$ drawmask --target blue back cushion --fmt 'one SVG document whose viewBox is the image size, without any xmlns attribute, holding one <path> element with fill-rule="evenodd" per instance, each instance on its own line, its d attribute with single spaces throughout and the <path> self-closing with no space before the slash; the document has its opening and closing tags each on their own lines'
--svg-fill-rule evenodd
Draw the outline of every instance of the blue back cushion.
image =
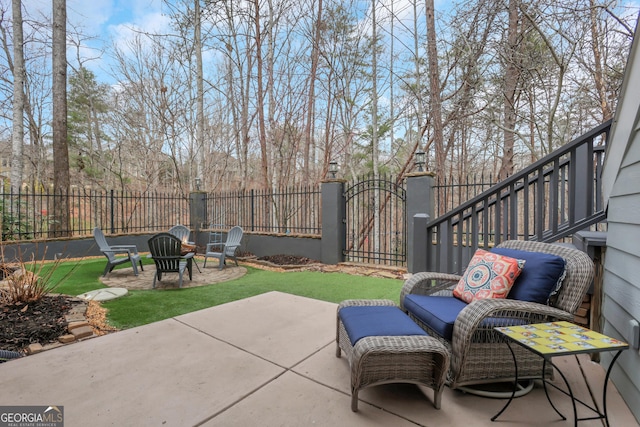
<svg viewBox="0 0 640 427">
<path fill-rule="evenodd" d="M 415 323 L 402 311 L 399 308 L 391 306 L 351 306 L 342 308 L 338 314 L 344 326 L 352 345 L 354 345 L 362 338 L 369 336 L 395 336 L 418 335 L 426 335 L 428 334 Z"/>
<path fill-rule="evenodd" d="M 526 261 L 521 273 L 506 298 L 547 304 L 550 296 L 556 292 L 559 288 L 565 275 L 565 260 L 558 256 L 545 253 L 524 251 L 512 249 L 496 247 L 491 250 L 491 252 L 519 259 L 523 259 Z"/>
<path fill-rule="evenodd" d="M 436 296 L 414 295 L 406 295 L 404 301 L 404 307 L 416 317 L 429 326 L 442 337 L 450 341 L 452 337 L 454 323 L 458 315 L 467 304 L 463 301 L 457 298 L 449 296 Z"/>
</svg>

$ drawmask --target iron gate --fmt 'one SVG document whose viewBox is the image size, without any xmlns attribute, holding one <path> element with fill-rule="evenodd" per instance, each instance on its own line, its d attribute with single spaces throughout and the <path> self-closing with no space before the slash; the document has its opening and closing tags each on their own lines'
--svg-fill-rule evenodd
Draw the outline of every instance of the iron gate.
<svg viewBox="0 0 640 427">
<path fill-rule="evenodd" d="M 406 222 L 405 217 L 406 191 L 403 180 L 399 181 L 387 176 L 379 177 L 368 176 L 364 178 L 347 188 L 344 193 L 346 208 L 346 231 L 345 260 L 351 262 L 392 265 L 391 266 L 406 265 Z"/>
</svg>

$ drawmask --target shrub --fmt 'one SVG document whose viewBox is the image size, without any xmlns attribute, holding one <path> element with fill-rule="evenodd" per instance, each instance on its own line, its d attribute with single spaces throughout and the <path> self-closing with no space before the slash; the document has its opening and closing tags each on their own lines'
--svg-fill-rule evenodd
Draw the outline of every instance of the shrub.
<svg viewBox="0 0 640 427">
<path fill-rule="evenodd" d="M 79 265 L 77 262 L 63 277 L 54 279 L 54 275 L 62 260 L 58 259 L 53 261 L 53 265 L 49 265 L 44 259 L 36 260 L 33 254 L 31 260 L 26 262 L 21 258 L 17 260 L 18 269 L 12 268 L 4 264 L 0 266 L 8 287 L 0 290 L 0 305 L 7 304 L 29 303 L 39 300 L 53 291 L 71 275 Z"/>
</svg>

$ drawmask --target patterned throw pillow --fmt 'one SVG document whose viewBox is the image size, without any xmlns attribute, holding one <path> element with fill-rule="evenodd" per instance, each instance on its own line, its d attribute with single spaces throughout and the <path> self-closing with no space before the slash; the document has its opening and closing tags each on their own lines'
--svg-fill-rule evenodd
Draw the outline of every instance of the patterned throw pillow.
<svg viewBox="0 0 640 427">
<path fill-rule="evenodd" d="M 477 300 L 487 298 L 506 298 L 515 280 L 519 275 L 525 263 L 525 261 L 478 249 L 471 260 L 464 274 L 453 291 L 454 296 L 468 303 Z"/>
</svg>

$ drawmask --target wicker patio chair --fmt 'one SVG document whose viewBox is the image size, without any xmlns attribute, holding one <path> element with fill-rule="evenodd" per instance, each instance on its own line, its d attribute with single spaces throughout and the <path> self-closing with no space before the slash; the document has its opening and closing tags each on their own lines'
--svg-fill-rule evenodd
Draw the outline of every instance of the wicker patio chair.
<svg viewBox="0 0 640 427">
<path fill-rule="evenodd" d="M 410 317 L 431 335 L 439 339 L 451 351 L 451 361 L 447 384 L 452 388 L 463 388 L 471 385 L 506 382 L 513 382 L 515 378 L 513 358 L 506 344 L 493 329 L 496 326 L 506 326 L 510 324 L 526 324 L 560 320 L 573 321 L 575 312 L 579 307 L 592 282 L 594 275 L 594 264 L 587 254 L 579 250 L 567 246 L 537 242 L 512 240 L 503 242 L 496 247 L 557 255 L 564 259 L 566 272 L 561 287 L 555 296 L 546 304 L 510 299 L 485 299 L 474 301 L 465 306 L 458 314 L 453 325 L 453 334 L 450 340 L 443 338 L 429 325 L 420 320 L 414 313 L 409 312 Z M 404 283 L 400 297 L 400 307 L 406 311 L 405 300 L 409 294 L 440 296 L 452 296 L 452 291 L 461 277 L 454 274 L 422 272 L 414 275 Z M 541 378 L 543 359 L 526 349 L 513 346 L 518 360 L 518 378 L 523 380 Z M 548 369 L 544 375 L 551 375 L 552 371 Z"/>
<path fill-rule="evenodd" d="M 102 231 L 99 227 L 94 227 L 93 232 L 94 238 L 101 252 L 105 255 L 108 260 L 103 273 L 103 277 L 112 271 L 115 266 L 125 263 L 132 263 L 133 271 L 137 277 L 138 273 L 137 264 L 139 264 L 141 270 L 144 271 L 142 261 L 137 249 L 136 245 L 109 245 Z M 126 255 L 126 257 L 119 257 L 116 255 Z"/>
</svg>

